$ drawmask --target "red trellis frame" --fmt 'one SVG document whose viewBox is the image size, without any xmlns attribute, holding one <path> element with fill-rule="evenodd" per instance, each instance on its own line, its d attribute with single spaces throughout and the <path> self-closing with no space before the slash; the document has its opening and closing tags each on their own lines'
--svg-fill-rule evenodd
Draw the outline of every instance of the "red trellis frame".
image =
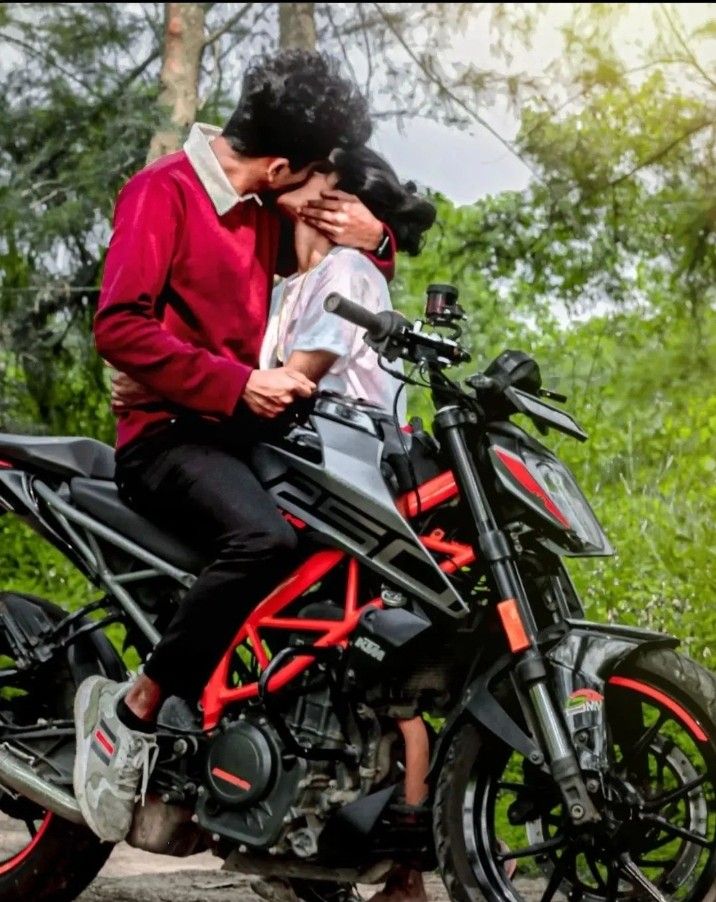
<svg viewBox="0 0 716 902">
<path fill-rule="evenodd" d="M 217 725 L 225 707 L 258 696 L 258 681 L 235 687 L 228 684 L 237 647 L 247 645 L 262 671 L 269 665 L 269 659 L 263 644 L 262 635 L 263 631 L 302 631 L 316 633 L 315 647 L 324 648 L 342 644 L 356 627 L 363 612 L 370 607 L 382 607 L 381 598 L 375 598 L 359 606 L 359 564 L 353 557 L 347 561 L 343 616 L 340 620 L 307 619 L 283 616 L 283 612 L 298 598 L 348 558 L 347 553 L 337 550 L 323 550 L 313 555 L 300 566 L 256 607 L 238 632 L 205 688 L 202 699 L 204 729 L 212 729 Z M 411 518 L 457 496 L 458 490 L 452 473 L 448 471 L 421 485 L 416 492 L 410 492 L 397 500 L 396 507 L 407 517 Z M 439 566 L 445 573 L 452 573 L 471 564 L 476 559 L 472 547 L 458 542 L 446 541 L 440 529 L 419 537 L 429 551 L 446 556 Z M 281 689 L 305 670 L 314 659 L 308 654 L 286 663 L 271 679 L 267 690 L 274 692 Z"/>
</svg>

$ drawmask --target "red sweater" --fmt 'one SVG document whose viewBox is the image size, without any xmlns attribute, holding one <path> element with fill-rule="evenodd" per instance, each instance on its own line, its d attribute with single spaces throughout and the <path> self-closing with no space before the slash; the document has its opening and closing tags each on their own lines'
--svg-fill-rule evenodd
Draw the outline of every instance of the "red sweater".
<svg viewBox="0 0 716 902">
<path fill-rule="evenodd" d="M 117 201 L 94 328 L 96 346 L 101 357 L 166 401 L 123 413 L 118 416 L 117 447 L 121 447 L 138 438 L 149 427 L 176 415 L 184 407 L 209 417 L 228 417 L 233 413 L 252 370 L 258 366 L 258 356 L 267 321 L 268 303 L 277 261 L 281 224 L 277 212 L 252 200 L 237 203 L 227 214 L 219 216 L 184 151 L 160 159 L 135 175 L 122 189 Z M 393 260 L 377 264 L 388 278 L 392 275 Z"/>
</svg>

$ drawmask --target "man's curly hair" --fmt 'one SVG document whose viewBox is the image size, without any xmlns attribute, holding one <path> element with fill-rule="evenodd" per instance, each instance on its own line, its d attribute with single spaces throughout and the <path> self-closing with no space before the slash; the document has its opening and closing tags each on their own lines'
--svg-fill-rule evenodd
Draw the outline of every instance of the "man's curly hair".
<svg viewBox="0 0 716 902">
<path fill-rule="evenodd" d="M 367 102 L 354 83 L 342 76 L 336 60 L 319 52 L 300 50 L 289 50 L 252 59 L 244 76 L 240 100 L 223 133 L 235 151 L 249 157 L 276 156 L 288 158 L 292 171 L 298 171 L 309 163 L 326 159 L 333 148 L 362 145 L 370 138 L 372 126 Z"/>
</svg>

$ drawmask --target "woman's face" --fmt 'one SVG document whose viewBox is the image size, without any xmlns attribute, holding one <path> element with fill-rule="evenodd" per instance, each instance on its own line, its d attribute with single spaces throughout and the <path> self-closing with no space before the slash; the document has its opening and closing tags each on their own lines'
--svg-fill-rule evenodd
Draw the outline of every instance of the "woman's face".
<svg viewBox="0 0 716 902">
<path fill-rule="evenodd" d="M 294 218 L 296 218 L 301 207 L 311 200 L 320 200 L 321 192 L 332 189 L 339 179 L 336 173 L 327 173 L 314 172 L 300 187 L 280 194 L 277 200 L 278 206 Z"/>
</svg>

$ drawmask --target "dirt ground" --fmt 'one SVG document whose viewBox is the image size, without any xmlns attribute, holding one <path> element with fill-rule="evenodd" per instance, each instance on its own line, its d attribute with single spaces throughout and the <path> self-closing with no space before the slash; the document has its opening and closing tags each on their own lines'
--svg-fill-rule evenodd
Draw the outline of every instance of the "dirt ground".
<svg viewBox="0 0 716 902">
<path fill-rule="evenodd" d="M 173 859 L 139 852 L 123 844 L 117 847 L 102 872 L 91 887 L 80 898 L 80 902 L 245 902 L 259 902 L 259 898 L 249 888 L 255 878 L 219 870 L 221 862 L 210 854 L 197 855 L 187 859 Z M 430 894 L 431 902 L 445 902 L 448 898 L 438 880 Z M 364 887 L 361 894 L 368 900 L 376 888 Z"/>
<path fill-rule="evenodd" d="M 105 866 L 93 883 L 79 898 L 78 902 L 261 902 L 251 890 L 251 883 L 257 878 L 221 870 L 220 860 L 208 852 L 186 858 L 175 858 L 142 852 L 122 843 L 115 847 Z M 18 821 L 4 817 L 0 819 L 0 861 L 16 853 L 27 840 L 26 831 Z M 517 879 L 517 883 L 523 902 L 539 902 L 544 884 L 540 881 Z M 449 898 L 438 875 L 430 875 L 427 881 L 429 902 L 449 902 Z M 368 900 L 380 887 L 362 886 L 360 890 L 363 899 Z M 565 898 L 559 895 L 554 902 Z"/>
<path fill-rule="evenodd" d="M 259 898 L 249 889 L 253 878 L 220 870 L 220 862 L 209 853 L 182 859 L 174 859 L 141 852 L 122 844 L 116 847 L 102 872 L 88 890 L 79 898 L 79 902 L 245 902 L 259 902 Z M 448 902 L 449 898 L 438 877 L 430 877 L 428 895 L 431 902 Z M 521 881 L 520 888 L 524 902 L 537 902 L 540 898 L 539 886 L 533 881 Z M 368 900 L 377 887 L 361 887 L 361 895 Z"/>
</svg>

